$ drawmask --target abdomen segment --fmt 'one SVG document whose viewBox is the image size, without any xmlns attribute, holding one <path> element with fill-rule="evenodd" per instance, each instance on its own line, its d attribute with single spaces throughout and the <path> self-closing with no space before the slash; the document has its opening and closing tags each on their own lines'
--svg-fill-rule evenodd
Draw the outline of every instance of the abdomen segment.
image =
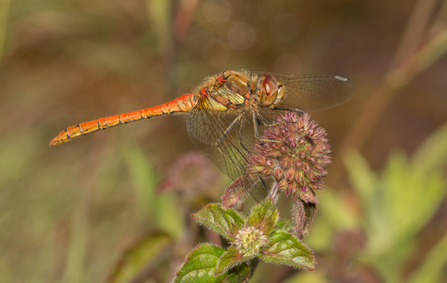
<svg viewBox="0 0 447 283">
<path fill-rule="evenodd" d="M 86 135 L 101 130 L 113 127 L 119 125 L 150 118 L 158 116 L 175 115 L 187 113 L 195 106 L 196 100 L 193 94 L 186 94 L 176 99 L 158 106 L 112 116 L 99 119 L 87 122 L 81 123 L 78 125 L 69 127 L 63 131 L 50 142 L 49 146 L 57 145 L 71 141 L 81 136 Z"/>
</svg>

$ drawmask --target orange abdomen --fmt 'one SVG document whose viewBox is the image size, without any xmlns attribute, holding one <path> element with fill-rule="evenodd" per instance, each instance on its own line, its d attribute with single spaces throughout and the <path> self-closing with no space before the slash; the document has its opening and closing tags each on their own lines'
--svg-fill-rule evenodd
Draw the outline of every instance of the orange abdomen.
<svg viewBox="0 0 447 283">
<path fill-rule="evenodd" d="M 187 113 L 194 107 L 197 102 L 193 94 L 187 94 L 161 105 L 136 111 L 121 114 L 87 122 L 81 123 L 78 125 L 69 127 L 63 131 L 51 141 L 49 145 L 58 145 L 72 140 L 87 134 L 119 125 L 150 118 L 158 116 L 175 115 Z"/>
</svg>

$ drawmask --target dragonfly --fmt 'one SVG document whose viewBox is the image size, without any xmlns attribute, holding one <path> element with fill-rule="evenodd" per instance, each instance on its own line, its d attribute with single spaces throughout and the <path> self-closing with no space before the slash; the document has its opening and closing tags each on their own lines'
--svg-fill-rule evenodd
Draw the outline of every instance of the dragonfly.
<svg viewBox="0 0 447 283">
<path fill-rule="evenodd" d="M 265 128 L 278 124 L 276 118 L 284 112 L 293 111 L 302 113 L 326 109 L 345 103 L 353 96 L 353 85 L 346 77 L 339 75 L 298 75 L 240 70 L 238 71 L 226 71 L 208 77 L 189 93 L 160 105 L 140 110 L 102 118 L 72 126 L 61 132 L 50 142 L 50 146 L 66 143 L 82 136 L 119 125 L 160 116 L 187 115 L 186 123 L 188 135 L 197 148 L 210 159 L 227 175 L 234 180 L 246 175 L 248 179 L 244 182 L 252 187 L 248 190 L 256 201 L 260 202 L 267 197 L 269 189 L 268 180 L 263 180 L 261 176 L 254 176 L 247 173 L 251 165 L 248 158 L 253 151 L 256 141 L 263 140 L 262 135 Z"/>
</svg>

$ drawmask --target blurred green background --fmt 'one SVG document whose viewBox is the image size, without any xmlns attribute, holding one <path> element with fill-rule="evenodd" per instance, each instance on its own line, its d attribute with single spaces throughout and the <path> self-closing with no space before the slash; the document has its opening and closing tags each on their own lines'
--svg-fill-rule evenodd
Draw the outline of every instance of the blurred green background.
<svg viewBox="0 0 447 283">
<path fill-rule="evenodd" d="M 94 134 L 58 147 L 48 147 L 49 141 L 68 126 L 103 117 L 157 105 L 187 93 L 206 76 L 227 70 L 249 69 L 294 73 L 343 74 L 354 83 L 355 98 L 341 106 L 312 114 L 312 118 L 327 130 L 333 153 L 333 162 L 328 168 L 327 189 L 317 194 L 320 200 L 316 221 L 305 242 L 317 253 L 317 272 L 295 274 L 292 268 L 262 265 L 252 282 L 413 282 L 443 282 L 447 277 L 445 265 L 447 218 L 445 187 L 447 133 L 442 127 L 447 121 L 447 59 L 444 55 L 447 48 L 447 8 L 444 1 L 422 0 L 373 1 L 337 0 L 305 1 L 279 0 L 176 0 L 48 1 L 38 0 L 0 0 L 0 282 L 104 282 L 122 253 L 135 239 L 154 229 L 167 231 L 176 238 L 182 235 L 183 216 L 172 194 L 157 195 L 154 191 L 176 158 L 194 148 L 187 135 L 184 117 L 166 117 L 127 125 Z M 223 190 L 231 181 L 223 175 L 218 187 Z M 426 274 L 437 275 L 432 281 L 426 281 Z"/>
</svg>

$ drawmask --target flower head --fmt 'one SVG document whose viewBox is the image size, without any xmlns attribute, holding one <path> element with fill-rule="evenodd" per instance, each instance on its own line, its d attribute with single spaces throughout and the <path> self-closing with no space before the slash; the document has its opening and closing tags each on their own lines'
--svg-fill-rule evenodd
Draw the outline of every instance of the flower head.
<svg viewBox="0 0 447 283">
<path fill-rule="evenodd" d="M 317 125 L 315 121 L 310 121 L 310 116 L 307 114 L 303 114 L 292 112 L 287 113 L 278 117 L 278 124 L 266 128 L 265 133 L 255 145 L 256 154 L 250 157 L 250 162 L 254 167 L 258 174 L 266 178 L 273 177 L 276 182 L 275 191 L 284 191 L 286 195 L 291 195 L 294 199 L 303 201 L 305 203 L 318 203 L 313 190 L 321 190 L 323 186 L 322 178 L 328 173 L 324 168 L 330 163 L 330 147 L 327 143 L 325 130 Z"/>
<path fill-rule="evenodd" d="M 237 235 L 235 241 L 230 243 L 235 246 L 239 252 L 245 256 L 257 256 L 262 250 L 269 241 L 266 235 L 264 235 L 262 231 L 251 226 L 248 226 L 241 229 Z"/>
</svg>

